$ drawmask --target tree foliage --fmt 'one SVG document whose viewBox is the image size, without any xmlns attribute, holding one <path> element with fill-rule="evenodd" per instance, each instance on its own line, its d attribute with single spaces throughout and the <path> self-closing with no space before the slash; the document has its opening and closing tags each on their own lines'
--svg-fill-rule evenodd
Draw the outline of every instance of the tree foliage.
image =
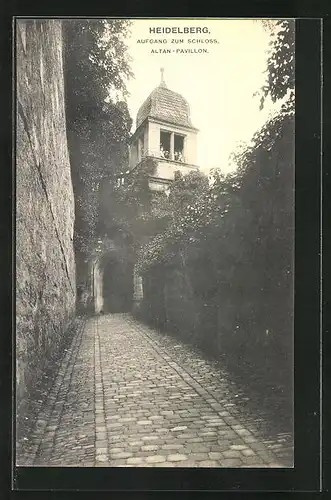
<svg viewBox="0 0 331 500">
<path fill-rule="evenodd" d="M 183 214 L 192 203 L 197 202 L 208 188 L 208 177 L 199 171 L 192 171 L 184 176 L 179 172 L 175 172 L 175 178 L 173 183 L 171 184 L 169 192 L 169 207 L 171 207 L 173 218 L 175 218 Z"/>
<path fill-rule="evenodd" d="M 283 98 L 288 94 L 288 100 L 284 107 L 284 111 L 294 110 L 295 67 L 295 20 L 279 20 L 274 24 L 272 32 L 272 39 L 270 43 L 270 48 L 266 71 L 266 81 L 260 93 L 261 100 L 260 107 L 262 110 L 266 98 L 270 97 L 273 103 Z"/>
<path fill-rule="evenodd" d="M 70 123 L 83 117 L 92 119 L 100 113 L 104 108 L 111 91 L 121 91 L 124 97 L 127 93 L 125 81 L 131 74 L 125 42 L 131 24 L 125 20 L 78 19 L 74 20 L 63 21 L 63 27 L 65 43 L 66 73 L 66 84 L 70 97 L 67 104 L 67 117 Z"/>
<path fill-rule="evenodd" d="M 127 146 L 132 122 L 125 100 L 126 91 L 125 82 L 131 75 L 125 41 L 131 23 L 124 20 L 79 20 L 64 21 L 63 26 L 65 46 L 64 72 L 65 76 L 67 130 L 73 182 L 76 204 L 76 221 L 75 242 L 77 251 L 87 253 L 95 238 L 98 221 L 99 195 L 99 186 L 102 179 L 112 177 L 126 165 L 128 158 Z M 116 92 L 122 95 L 122 100 L 114 100 L 109 97 Z"/>
<path fill-rule="evenodd" d="M 106 234 L 111 237 L 124 233 L 129 235 L 129 239 L 136 252 L 141 248 L 146 246 L 149 241 L 158 235 L 165 233 L 170 224 L 174 224 L 180 215 L 184 213 L 191 202 L 196 199 L 198 191 L 202 192 L 208 185 L 208 180 L 206 176 L 198 172 L 193 172 L 183 177 L 178 172 L 175 176 L 176 180 L 171 185 L 168 194 L 164 191 L 152 191 L 149 184 L 150 178 L 154 176 L 157 168 L 157 162 L 151 158 L 144 158 L 137 168 L 124 176 L 121 181 L 105 182 L 102 192 L 100 212 L 100 234 Z"/>
</svg>

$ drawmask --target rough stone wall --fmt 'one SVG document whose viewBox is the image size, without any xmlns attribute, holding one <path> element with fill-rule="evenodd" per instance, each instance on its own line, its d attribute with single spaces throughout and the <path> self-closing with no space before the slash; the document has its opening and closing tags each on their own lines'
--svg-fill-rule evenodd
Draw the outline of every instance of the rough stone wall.
<svg viewBox="0 0 331 500">
<path fill-rule="evenodd" d="M 74 202 L 66 134 L 62 53 L 62 37 L 61 22 L 57 20 L 19 21 L 16 29 L 17 73 L 16 177 L 16 324 L 17 398 L 19 405 L 42 374 L 49 360 L 58 353 L 63 338 L 74 316 L 76 295 L 74 252 L 73 248 Z"/>
</svg>

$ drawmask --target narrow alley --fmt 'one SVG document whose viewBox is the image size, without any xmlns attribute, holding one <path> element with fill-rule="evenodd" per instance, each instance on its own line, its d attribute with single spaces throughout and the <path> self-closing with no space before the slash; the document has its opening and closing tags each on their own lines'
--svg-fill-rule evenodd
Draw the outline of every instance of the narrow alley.
<svg viewBox="0 0 331 500">
<path fill-rule="evenodd" d="M 128 314 L 113 314 L 88 318 L 77 333 L 65 355 L 49 396 L 39 416 L 26 453 L 18 465 L 34 466 L 174 467 L 288 467 L 293 450 L 287 436 L 279 436 L 276 441 L 265 435 L 258 425 L 259 419 L 245 414 L 233 400 L 228 382 L 199 352 L 168 335 L 162 335 L 151 328 L 138 322 Z"/>
</svg>

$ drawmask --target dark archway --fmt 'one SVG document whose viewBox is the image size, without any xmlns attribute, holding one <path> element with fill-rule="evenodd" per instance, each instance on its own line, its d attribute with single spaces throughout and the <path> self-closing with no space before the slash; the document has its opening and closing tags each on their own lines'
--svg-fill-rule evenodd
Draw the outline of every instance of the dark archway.
<svg viewBox="0 0 331 500">
<path fill-rule="evenodd" d="M 110 312 L 112 313 L 127 312 L 131 311 L 133 298 L 133 268 L 132 263 L 115 258 L 111 258 L 104 266 L 103 279 L 103 310 L 105 313 Z"/>
</svg>

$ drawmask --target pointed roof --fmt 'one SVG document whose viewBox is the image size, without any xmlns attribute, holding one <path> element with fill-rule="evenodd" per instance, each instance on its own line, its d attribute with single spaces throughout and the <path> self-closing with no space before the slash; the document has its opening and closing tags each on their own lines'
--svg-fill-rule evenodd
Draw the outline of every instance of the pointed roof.
<svg viewBox="0 0 331 500">
<path fill-rule="evenodd" d="M 161 67 L 161 80 L 159 86 L 154 89 L 139 109 L 137 115 L 136 123 L 137 129 L 146 118 L 152 118 L 173 124 L 190 128 L 194 128 L 191 122 L 189 104 L 183 96 L 169 89 L 168 88 L 164 80 L 164 69 Z"/>
</svg>

